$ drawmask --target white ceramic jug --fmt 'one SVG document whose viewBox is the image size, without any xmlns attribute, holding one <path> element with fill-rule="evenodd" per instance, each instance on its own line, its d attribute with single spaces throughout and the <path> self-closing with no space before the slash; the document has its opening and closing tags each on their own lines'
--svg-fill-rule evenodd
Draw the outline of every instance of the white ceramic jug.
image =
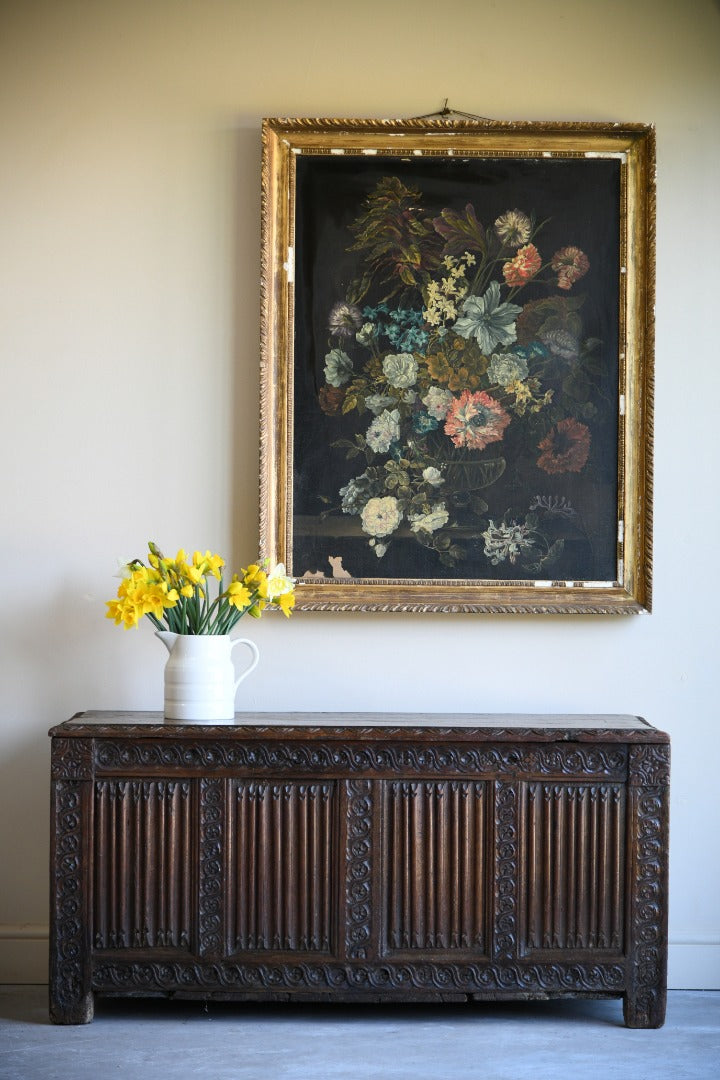
<svg viewBox="0 0 720 1080">
<path fill-rule="evenodd" d="M 256 645 L 248 639 L 232 639 L 227 635 L 181 635 L 168 631 L 156 631 L 156 635 L 165 645 L 169 653 L 164 676 L 164 717 L 169 720 L 204 723 L 233 720 L 235 713 L 235 698 L 238 685 L 258 666 L 259 652 Z M 251 652 L 251 663 L 240 675 L 236 675 L 232 652 L 238 645 L 245 645 Z"/>
</svg>

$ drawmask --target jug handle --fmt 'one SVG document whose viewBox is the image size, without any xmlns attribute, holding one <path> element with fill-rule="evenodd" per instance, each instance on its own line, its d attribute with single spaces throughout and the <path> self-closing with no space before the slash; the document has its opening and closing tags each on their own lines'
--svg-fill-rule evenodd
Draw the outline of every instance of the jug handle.
<svg viewBox="0 0 720 1080">
<path fill-rule="evenodd" d="M 237 645 L 244 645 L 248 647 L 252 655 L 252 660 L 250 664 L 236 679 L 234 688 L 236 692 L 240 684 L 256 667 L 259 661 L 259 651 L 254 642 L 248 639 L 237 639 L 233 641 L 231 648 L 231 655 Z"/>
</svg>

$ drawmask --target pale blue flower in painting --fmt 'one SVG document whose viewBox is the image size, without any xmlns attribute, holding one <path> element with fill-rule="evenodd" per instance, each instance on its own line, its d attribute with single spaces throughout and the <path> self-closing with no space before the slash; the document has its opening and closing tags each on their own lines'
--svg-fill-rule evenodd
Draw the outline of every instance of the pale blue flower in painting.
<svg viewBox="0 0 720 1080">
<path fill-rule="evenodd" d="M 339 492 L 342 501 L 341 504 L 342 511 L 347 514 L 359 514 L 367 497 L 367 486 L 362 482 L 366 479 L 364 473 L 363 475 L 353 478 L 345 485 L 339 488 Z"/>
<path fill-rule="evenodd" d="M 349 356 L 341 349 L 333 349 L 326 355 L 324 372 L 326 381 L 329 385 L 336 387 L 340 387 L 349 382 L 353 372 L 353 363 Z"/>
<path fill-rule="evenodd" d="M 422 309 L 400 309 L 391 311 L 386 303 L 381 303 L 374 307 L 365 307 L 362 312 L 363 318 L 375 324 L 376 337 L 386 337 L 397 352 L 415 352 L 423 354 L 428 344 L 429 336 L 424 324 Z"/>
<path fill-rule="evenodd" d="M 500 303 L 500 284 L 493 280 L 482 297 L 470 296 L 462 304 L 461 315 L 454 324 L 453 331 L 466 339 L 474 337 L 483 352 L 489 355 L 496 345 L 511 345 L 516 339 L 516 318 L 523 311 L 520 306 L 508 302 Z"/>
<path fill-rule="evenodd" d="M 523 381 L 528 375 L 528 364 L 526 359 L 514 353 L 493 353 L 488 368 L 488 377 L 499 386 L 508 387 L 516 381 Z"/>
<path fill-rule="evenodd" d="M 395 402 L 395 398 L 388 395 L 377 394 L 369 395 L 365 400 L 366 407 L 375 415 L 379 415 L 382 411 Z"/>
<path fill-rule="evenodd" d="M 342 511 L 347 514 L 360 514 L 364 506 L 371 497 L 381 494 L 383 490 L 382 483 L 365 472 L 351 479 L 338 490 L 342 500 L 341 505 Z"/>
<path fill-rule="evenodd" d="M 436 430 L 439 426 L 439 421 L 424 411 L 414 414 L 412 421 L 412 425 L 415 432 L 421 435 L 425 435 L 432 431 Z"/>
<path fill-rule="evenodd" d="M 389 410 L 385 409 L 371 424 L 366 435 L 366 443 L 371 450 L 376 453 L 387 453 L 392 443 L 400 438 L 400 414 L 398 409 Z"/>
</svg>

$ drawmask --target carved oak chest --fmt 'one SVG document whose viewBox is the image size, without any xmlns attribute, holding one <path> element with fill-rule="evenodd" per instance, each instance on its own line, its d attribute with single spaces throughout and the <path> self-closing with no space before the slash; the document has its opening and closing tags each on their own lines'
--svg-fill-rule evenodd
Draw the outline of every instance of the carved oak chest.
<svg viewBox="0 0 720 1080">
<path fill-rule="evenodd" d="M 263 1000 L 416 1001 L 502 1000 L 586 996 L 623 998 L 625 1022 L 632 1027 L 659 1027 L 664 1021 L 666 980 L 669 739 L 640 718 L 624 716 L 349 714 L 237 714 L 235 724 L 197 725 L 171 723 L 152 713 L 84 713 L 52 729 L 52 803 L 50 1013 L 55 1023 L 84 1023 L 92 1019 L 94 994 Z"/>
</svg>

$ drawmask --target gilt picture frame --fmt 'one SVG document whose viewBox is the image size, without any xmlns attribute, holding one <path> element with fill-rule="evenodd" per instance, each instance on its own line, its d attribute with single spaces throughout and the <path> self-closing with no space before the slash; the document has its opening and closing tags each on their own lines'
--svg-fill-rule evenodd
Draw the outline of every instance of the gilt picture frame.
<svg viewBox="0 0 720 1080">
<path fill-rule="evenodd" d="M 260 552 L 296 578 L 298 610 L 581 614 L 625 614 L 651 610 L 655 186 L 655 133 L 645 124 L 475 121 L 462 119 L 366 120 L 279 118 L 263 122 L 262 182 Z"/>
</svg>

